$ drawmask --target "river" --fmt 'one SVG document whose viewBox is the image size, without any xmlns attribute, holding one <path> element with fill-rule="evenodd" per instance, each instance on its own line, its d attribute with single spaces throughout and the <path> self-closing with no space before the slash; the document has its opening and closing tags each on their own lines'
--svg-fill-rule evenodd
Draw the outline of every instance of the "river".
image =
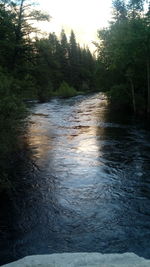
<svg viewBox="0 0 150 267">
<path fill-rule="evenodd" d="M 22 139 L 24 144 L 20 149 L 19 155 L 14 164 L 11 173 L 13 178 L 14 188 L 8 198 L 1 196 L 0 234 L 0 264 L 12 261 L 27 255 L 40 254 L 47 254 L 61 252 L 91 252 L 116 253 L 133 252 L 143 257 L 150 258 L 150 131 L 130 116 L 109 110 L 107 100 L 103 94 L 92 94 L 94 95 L 81 96 L 65 99 L 56 98 L 47 103 L 35 104 L 30 108 L 31 112 Z"/>
</svg>

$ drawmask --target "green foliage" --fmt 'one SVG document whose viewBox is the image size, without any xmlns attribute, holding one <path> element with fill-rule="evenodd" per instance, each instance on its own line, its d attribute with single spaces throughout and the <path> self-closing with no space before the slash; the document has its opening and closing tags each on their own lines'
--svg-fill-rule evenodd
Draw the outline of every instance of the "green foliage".
<svg viewBox="0 0 150 267">
<path fill-rule="evenodd" d="M 5 73 L 1 67 L 0 70 L 0 93 L 1 97 L 2 97 L 10 92 L 13 79 L 10 75 Z"/>
<path fill-rule="evenodd" d="M 6 121 L 7 120 L 12 121 L 12 123 L 22 118 L 25 114 L 26 110 L 24 105 L 20 99 L 14 94 L 14 87 L 16 87 L 15 83 L 15 79 L 10 75 L 5 73 L 1 67 L 0 74 L 0 120 Z"/>
<path fill-rule="evenodd" d="M 49 100 L 53 95 L 53 87 L 51 82 L 49 82 L 45 88 L 44 86 L 42 87 L 43 86 L 38 87 L 38 89 L 37 96 L 39 101 L 41 102 L 45 102 Z"/>
<path fill-rule="evenodd" d="M 122 84 L 114 86 L 110 89 L 111 90 L 107 92 L 107 94 L 109 98 L 113 104 L 113 105 L 118 107 L 118 104 L 120 108 L 124 108 L 126 106 L 130 106 L 131 102 L 131 97 L 128 87 L 128 85 Z"/>
<path fill-rule="evenodd" d="M 114 19 L 119 21 L 120 20 L 126 19 L 127 15 L 127 7 L 126 9 L 125 1 L 123 0 L 115 0 L 113 1 L 114 13 Z"/>
<path fill-rule="evenodd" d="M 114 15 L 115 13 L 114 21 L 110 24 L 108 28 L 98 31 L 98 36 L 101 42 L 97 44 L 98 56 L 98 62 L 96 74 L 96 80 L 99 87 L 107 91 L 110 90 L 111 99 L 115 99 L 118 106 L 129 105 L 129 107 L 133 106 L 134 112 L 140 112 L 140 110 L 146 110 L 146 102 L 150 107 L 150 75 L 149 71 L 150 49 L 150 30 L 148 16 L 147 14 L 143 15 L 142 11 L 144 1 L 130 1 L 116 0 L 113 1 Z M 124 86 L 125 90 L 120 89 L 120 85 Z M 125 97 L 124 93 L 131 96 L 129 97 Z"/>
<path fill-rule="evenodd" d="M 0 63 L 3 68 L 4 66 L 5 68 L 6 64 L 8 69 L 12 68 L 12 64 L 15 46 L 15 30 L 14 19 L 14 15 L 12 11 L 10 10 L 6 10 L 5 5 L 5 4 L 1 2 L 0 5 Z"/>
<path fill-rule="evenodd" d="M 22 118 L 25 113 L 25 109 L 26 110 L 24 105 L 18 98 L 13 95 L 8 95 L 10 96 L 6 96 L 0 99 L 0 117 L 4 119 L 5 120 L 15 121 Z"/>
<path fill-rule="evenodd" d="M 86 91 L 89 90 L 93 90 L 94 86 L 95 59 L 92 55 L 88 47 L 82 48 L 77 44 L 74 32 L 72 30 L 69 42 L 63 29 L 60 36 L 59 40 L 55 34 L 56 33 L 51 33 L 48 38 L 44 38 L 36 41 L 36 48 L 37 52 L 36 57 L 36 65 L 35 78 L 37 82 L 37 87 L 41 86 L 48 90 L 49 87 L 48 84 L 51 83 L 54 91 L 58 89 L 62 82 L 65 81 L 77 90 L 77 91 L 81 89 Z"/>
<path fill-rule="evenodd" d="M 59 88 L 56 92 L 55 95 L 65 97 L 71 97 L 77 95 L 78 93 L 74 88 L 69 86 L 66 82 L 62 82 L 62 83 Z"/>
</svg>

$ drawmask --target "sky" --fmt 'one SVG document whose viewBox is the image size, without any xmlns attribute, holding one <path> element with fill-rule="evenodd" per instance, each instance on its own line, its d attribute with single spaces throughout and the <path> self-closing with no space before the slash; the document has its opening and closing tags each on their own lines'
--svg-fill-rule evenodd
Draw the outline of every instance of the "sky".
<svg viewBox="0 0 150 267">
<path fill-rule="evenodd" d="M 82 45 L 88 45 L 91 49 L 93 48 L 91 43 L 96 40 L 97 32 L 98 29 L 102 28 L 107 26 L 109 21 L 111 17 L 111 8 L 112 0 L 39 0 L 40 8 L 50 14 L 52 20 L 48 23 L 45 22 L 41 24 L 41 29 L 46 32 L 55 32 L 58 37 L 63 27 L 68 37 L 72 28 L 76 35 L 77 42 L 78 42 Z"/>
</svg>

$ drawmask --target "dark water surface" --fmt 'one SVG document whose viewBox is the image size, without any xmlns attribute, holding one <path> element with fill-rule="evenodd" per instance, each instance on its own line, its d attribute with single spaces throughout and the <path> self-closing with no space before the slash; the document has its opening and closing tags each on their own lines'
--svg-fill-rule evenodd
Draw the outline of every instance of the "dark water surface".
<svg viewBox="0 0 150 267">
<path fill-rule="evenodd" d="M 32 113 L 26 134 L 23 138 L 26 145 L 21 150 L 12 170 L 15 187 L 13 192 L 9 199 L 2 198 L 0 206 L 1 211 L 0 220 L 0 244 L 1 264 L 27 255 L 63 252 L 91 252 L 114 253 L 133 252 L 143 257 L 150 258 L 150 132 L 131 118 L 126 117 L 125 114 L 114 114 L 109 111 L 105 97 L 100 94 L 88 96 L 80 96 L 68 99 L 54 99 L 45 104 L 36 104 L 32 109 Z"/>
</svg>

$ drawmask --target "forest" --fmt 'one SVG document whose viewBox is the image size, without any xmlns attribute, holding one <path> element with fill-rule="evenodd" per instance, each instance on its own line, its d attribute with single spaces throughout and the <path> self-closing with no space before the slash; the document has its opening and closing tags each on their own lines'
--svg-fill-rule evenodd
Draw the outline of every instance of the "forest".
<svg viewBox="0 0 150 267">
<path fill-rule="evenodd" d="M 77 31 L 71 26 L 67 28 L 65 22 L 60 32 L 51 32 L 48 28 L 45 34 L 41 29 L 42 24 L 48 25 L 52 23 L 52 15 L 40 10 L 37 0 L 0 0 L 0 212 L 0 265 L 5 264 L 32 255 L 59 254 L 67 253 L 72 267 L 72 252 L 77 259 L 76 254 L 101 253 L 111 265 L 110 254 L 115 257 L 118 267 L 117 254 L 124 265 L 123 256 L 127 252 L 127 266 L 131 256 L 135 256 L 137 262 L 131 261 L 140 265 L 140 259 L 150 260 L 150 122 L 150 1 L 144 0 L 113 0 L 111 4 L 111 16 L 105 28 L 96 28 L 97 38 L 91 41 L 95 49 L 91 49 L 91 45 L 83 45 L 78 39 Z M 105 14 L 104 10 L 110 0 L 81 1 L 77 0 L 55 0 L 48 3 L 64 5 L 59 11 L 66 15 L 66 5 L 70 3 L 69 21 L 72 13 L 78 21 L 77 26 L 82 20 L 82 13 L 84 26 L 87 26 L 88 14 L 93 14 L 88 18 L 93 28 L 101 10 Z M 73 3 L 77 10 L 81 8 L 80 17 L 72 7 Z M 89 262 L 89 266 L 95 266 L 92 257 Z M 97 18 L 92 22 L 92 15 Z M 39 264 L 37 259 L 35 267 Z M 82 260 L 79 265 L 84 265 Z M 76 260 L 74 267 L 78 265 Z"/>
<path fill-rule="evenodd" d="M 93 42 L 95 45 L 95 53 L 91 53 L 90 49 L 87 46 L 81 47 L 77 41 L 73 29 L 68 39 L 63 28 L 59 37 L 54 32 L 45 37 L 40 35 L 38 30 L 35 26 L 35 22 L 46 21 L 51 21 L 50 16 L 38 10 L 35 4 L 28 0 L 13 1 L 7 0 L 1 0 L 0 4 L 0 108 L 1 119 L 8 119 L 15 120 L 21 117 L 24 113 L 26 100 L 38 99 L 40 102 L 47 101 L 54 96 L 61 96 L 65 97 L 97 91 L 106 92 L 111 102 L 116 109 L 120 109 L 132 112 L 138 115 L 147 116 L 150 112 L 150 7 L 145 6 L 146 1 L 140 0 L 116 0 L 112 2 L 112 8 L 113 12 L 111 21 L 108 27 L 97 30 L 99 42 Z"/>
</svg>

